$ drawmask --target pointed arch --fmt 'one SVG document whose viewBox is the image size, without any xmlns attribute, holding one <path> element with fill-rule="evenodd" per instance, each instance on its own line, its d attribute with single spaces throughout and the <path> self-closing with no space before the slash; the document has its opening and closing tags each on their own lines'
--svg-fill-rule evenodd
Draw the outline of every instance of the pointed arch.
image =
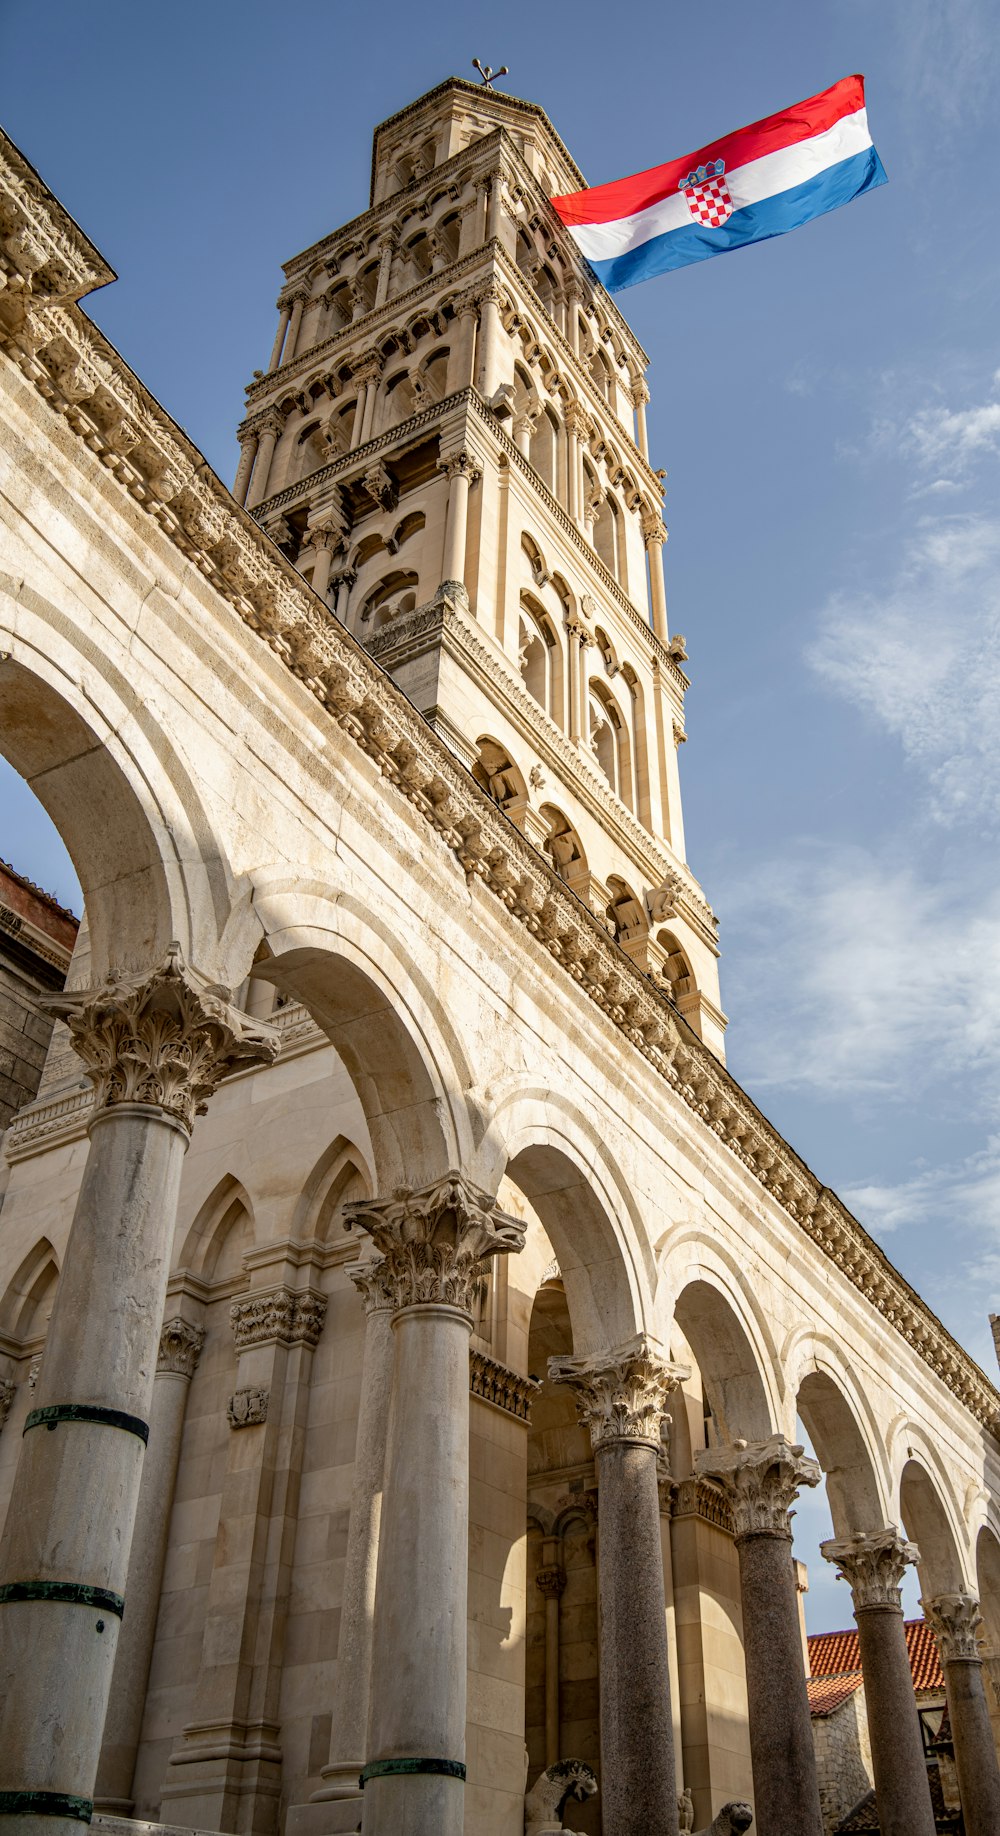
<svg viewBox="0 0 1000 1836">
<path fill-rule="evenodd" d="M 25 1256 L 9 1282 L 0 1302 L 0 1332 L 12 1339 L 21 1341 L 36 1336 L 46 1322 L 54 1297 L 59 1270 L 58 1258 L 49 1239 L 43 1235 Z"/>
<path fill-rule="evenodd" d="M 209 1282 L 220 1278 L 220 1264 L 225 1261 L 227 1275 L 239 1271 L 231 1267 L 254 1243 L 255 1229 L 252 1203 L 241 1181 L 233 1174 L 227 1173 L 219 1180 L 199 1208 L 185 1235 L 177 1261 L 177 1266 Z"/>
</svg>

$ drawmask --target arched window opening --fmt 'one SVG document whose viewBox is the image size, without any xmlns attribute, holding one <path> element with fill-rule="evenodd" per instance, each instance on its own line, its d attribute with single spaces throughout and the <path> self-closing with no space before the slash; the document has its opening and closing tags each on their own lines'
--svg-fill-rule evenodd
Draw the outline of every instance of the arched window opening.
<svg viewBox="0 0 1000 1836">
<path fill-rule="evenodd" d="M 394 554 L 426 526 L 426 517 L 422 510 L 410 513 L 401 520 L 385 543 L 385 547 L 390 554 Z"/>
<path fill-rule="evenodd" d="M 554 493 L 556 488 L 556 460 L 558 445 L 559 424 L 552 410 L 546 407 L 538 417 L 530 440 L 529 453 L 530 462 L 546 486 Z"/>
<path fill-rule="evenodd" d="M 413 572 L 397 570 L 389 574 L 370 590 L 362 605 L 358 621 L 359 627 L 370 627 L 372 632 L 379 630 L 394 619 L 414 609 L 417 602 L 418 576 Z"/>
<path fill-rule="evenodd" d="M 675 937 L 667 931 L 661 930 L 656 934 L 656 941 L 665 953 L 661 977 L 670 999 L 678 1005 L 688 996 L 696 992 L 696 986 L 689 960 Z"/>
<path fill-rule="evenodd" d="M 488 737 L 481 737 L 478 742 L 478 757 L 472 768 L 476 780 L 519 827 L 523 826 L 524 812 L 528 802 L 528 791 L 523 775 L 511 759 L 506 749 L 497 742 Z"/>
<path fill-rule="evenodd" d="M 520 622 L 519 649 L 518 661 L 522 680 L 529 693 L 544 710 L 548 711 L 549 693 L 549 664 L 547 647 L 538 628 L 522 614 Z"/>
<path fill-rule="evenodd" d="M 613 646 L 606 632 L 600 627 L 595 627 L 595 642 L 609 676 L 615 676 L 618 671 L 618 665 Z"/>
<path fill-rule="evenodd" d="M 540 812 L 548 827 L 548 834 L 543 844 L 560 876 L 572 885 L 587 874 L 587 864 L 580 839 L 575 829 L 563 812 L 551 805 L 543 805 Z"/>
<path fill-rule="evenodd" d="M 608 883 L 610 900 L 605 912 L 618 943 L 632 943 L 648 934 L 649 927 L 648 918 L 644 904 L 628 885 L 619 876 L 610 876 Z"/>
<path fill-rule="evenodd" d="M 401 370 L 387 380 L 382 391 L 382 427 L 386 430 L 409 418 L 415 411 L 416 402 L 413 379 L 407 370 Z"/>
<path fill-rule="evenodd" d="M 610 720 L 610 711 L 597 701 L 592 699 L 590 705 L 590 744 L 594 757 L 612 789 L 618 793 L 618 758 L 616 736 Z"/>
<path fill-rule="evenodd" d="M 611 497 L 604 495 L 598 504 L 594 521 L 593 543 L 598 556 L 614 577 L 618 578 L 618 513 L 616 504 Z"/>
<path fill-rule="evenodd" d="M 442 399 L 447 392 L 447 378 L 448 362 L 450 353 L 447 346 L 433 352 L 428 358 L 414 381 L 413 388 L 414 410 L 427 406 Z"/>
<path fill-rule="evenodd" d="M 548 583 L 549 575 L 542 553 L 535 539 L 528 532 L 523 532 L 521 540 L 522 552 L 526 558 L 534 581 L 537 587 L 542 588 Z"/>
<path fill-rule="evenodd" d="M 612 398 L 612 377 L 610 367 L 602 350 L 598 349 L 593 352 L 589 367 L 591 379 L 604 400 L 610 402 Z"/>
</svg>

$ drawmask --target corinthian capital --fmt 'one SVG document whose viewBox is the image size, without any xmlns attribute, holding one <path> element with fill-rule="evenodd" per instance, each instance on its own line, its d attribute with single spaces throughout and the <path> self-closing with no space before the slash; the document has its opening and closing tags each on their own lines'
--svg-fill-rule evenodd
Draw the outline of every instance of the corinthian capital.
<svg viewBox="0 0 1000 1836">
<path fill-rule="evenodd" d="M 450 481 L 457 476 L 466 478 L 471 486 L 476 484 L 482 475 L 482 468 L 475 457 L 466 450 L 461 450 L 443 456 L 439 459 L 437 469 L 443 473 Z"/>
<path fill-rule="evenodd" d="M 901 1607 L 900 1587 L 907 1565 L 919 1562 L 919 1551 L 916 1545 L 905 1540 L 894 1525 L 871 1533 L 856 1533 L 846 1538 L 827 1540 L 820 1545 L 821 1553 L 826 1560 L 836 1565 L 838 1572 L 851 1586 L 855 1609 Z"/>
<path fill-rule="evenodd" d="M 977 1638 L 983 1622 L 977 1598 L 965 1591 L 940 1595 L 920 1602 L 926 1619 L 937 1639 L 942 1663 L 946 1664 L 955 1660 L 982 1661 Z"/>
<path fill-rule="evenodd" d="M 197 1367 L 206 1334 L 203 1328 L 193 1326 L 179 1316 L 165 1322 L 161 1334 L 156 1368 L 158 1372 L 168 1372 L 192 1378 Z"/>
<path fill-rule="evenodd" d="M 449 1304 L 471 1315 L 483 1275 L 482 1264 L 494 1254 L 518 1251 L 523 1247 L 526 1223 L 502 1212 L 494 1198 L 470 1184 L 460 1173 L 454 1171 L 423 1189 L 400 1188 L 391 1199 L 356 1201 L 344 1206 L 345 1224 L 356 1224 L 369 1234 L 383 1258 L 384 1277 L 394 1310 L 418 1304 Z"/>
<path fill-rule="evenodd" d="M 396 1305 L 395 1296 L 395 1278 L 389 1264 L 383 1258 L 373 1258 L 348 1268 L 349 1277 L 363 1300 L 366 1314 L 393 1309 Z"/>
<path fill-rule="evenodd" d="M 209 983 L 186 965 L 176 943 L 152 974 L 125 976 L 94 989 L 47 997 L 40 1003 L 47 1012 L 64 1021 L 96 1089 L 98 1110 L 128 1103 L 162 1108 L 189 1131 L 223 1077 L 237 1066 L 273 1062 L 281 1040 L 276 1028 L 252 1019 L 231 1004 L 230 991 Z"/>
<path fill-rule="evenodd" d="M 612 1352 L 589 1357 L 554 1357 L 549 1360 L 549 1379 L 566 1385 L 573 1391 L 580 1420 L 589 1427 L 593 1449 L 615 1442 L 641 1443 L 660 1448 L 660 1426 L 670 1393 L 691 1374 L 688 1369 L 667 1363 L 642 1334 Z"/>
<path fill-rule="evenodd" d="M 788 1514 L 801 1486 L 818 1486 L 822 1474 L 817 1461 L 804 1457 L 803 1447 L 791 1444 L 778 1433 L 765 1442 L 753 1443 L 738 1440 L 729 1446 L 703 1450 L 695 1454 L 695 1466 L 698 1476 L 716 1479 L 722 1486 L 731 1509 L 736 1536 L 768 1535 L 792 1538 Z"/>
</svg>

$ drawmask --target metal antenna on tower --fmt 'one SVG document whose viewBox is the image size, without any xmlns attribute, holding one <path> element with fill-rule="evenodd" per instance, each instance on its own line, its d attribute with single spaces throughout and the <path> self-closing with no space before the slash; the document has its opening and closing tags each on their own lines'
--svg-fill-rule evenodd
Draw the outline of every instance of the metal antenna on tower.
<svg viewBox="0 0 1000 1836">
<path fill-rule="evenodd" d="M 484 66 L 477 57 L 472 60 L 473 66 L 479 73 L 485 88 L 492 88 L 494 81 L 509 74 L 508 67 L 504 66 L 495 71 L 488 65 Z"/>
</svg>

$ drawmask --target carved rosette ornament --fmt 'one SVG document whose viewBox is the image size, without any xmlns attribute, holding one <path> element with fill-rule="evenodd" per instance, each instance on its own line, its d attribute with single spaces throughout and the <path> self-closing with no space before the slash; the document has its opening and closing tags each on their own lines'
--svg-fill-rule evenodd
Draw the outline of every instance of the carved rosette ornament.
<svg viewBox="0 0 1000 1836">
<path fill-rule="evenodd" d="M 203 1328 L 193 1326 L 178 1315 L 164 1324 L 161 1334 L 156 1368 L 158 1373 L 163 1372 L 177 1374 L 191 1380 L 196 1369 L 206 1336 Z"/>
<path fill-rule="evenodd" d="M 232 1304 L 230 1314 L 236 1352 L 241 1353 L 254 1347 L 274 1343 L 290 1346 L 302 1344 L 314 1349 L 321 1334 L 327 1310 L 327 1300 L 323 1295 L 310 1291 L 296 1291 L 281 1288 L 250 1296 Z"/>
<path fill-rule="evenodd" d="M 821 1469 L 815 1460 L 805 1457 L 803 1447 L 789 1443 L 783 1435 L 777 1434 L 765 1442 L 751 1443 L 738 1439 L 729 1446 L 703 1450 L 695 1454 L 696 1475 L 720 1482 L 732 1512 L 736 1540 L 751 1536 L 766 1535 L 791 1539 L 790 1510 L 802 1485 L 814 1487 L 820 1483 Z"/>
<path fill-rule="evenodd" d="M 919 1601 L 926 1620 L 937 1639 L 942 1665 L 956 1661 L 981 1662 L 982 1656 L 979 1646 L 979 1635 L 983 1622 L 977 1597 L 965 1592 L 954 1592 Z"/>
<path fill-rule="evenodd" d="M 423 1189 L 399 1188 L 391 1199 L 355 1201 L 344 1206 L 345 1226 L 355 1225 L 367 1232 L 384 1259 L 384 1279 L 394 1312 L 414 1305 L 441 1304 L 452 1306 L 471 1316 L 481 1289 L 484 1262 L 494 1254 L 517 1252 L 523 1247 L 526 1223 L 503 1212 L 495 1199 L 454 1171 Z"/>
<path fill-rule="evenodd" d="M 64 1021 L 95 1086 L 97 1110 L 133 1103 L 162 1109 L 189 1132 L 222 1078 L 235 1067 L 274 1061 L 281 1039 L 275 1028 L 249 1018 L 231 1004 L 230 991 L 209 983 L 187 966 L 176 943 L 151 975 L 121 976 L 100 988 L 46 997 L 40 1004 L 46 1012 Z"/>
<path fill-rule="evenodd" d="M 648 1445 L 658 1451 L 661 1446 L 660 1428 L 670 1393 L 691 1375 L 689 1369 L 668 1363 L 645 1336 L 639 1333 L 634 1340 L 612 1352 L 588 1357 L 550 1357 L 547 1371 L 551 1381 L 566 1385 L 573 1391 L 580 1420 L 589 1428 L 594 1451 L 616 1442 Z"/>
<path fill-rule="evenodd" d="M 900 1587 L 907 1565 L 919 1563 L 919 1550 L 915 1544 L 907 1541 L 894 1525 L 877 1532 L 855 1534 L 844 1539 L 831 1539 L 820 1544 L 820 1552 L 826 1560 L 836 1565 L 839 1576 L 851 1585 L 855 1612 L 873 1608 L 901 1610 Z"/>
</svg>

